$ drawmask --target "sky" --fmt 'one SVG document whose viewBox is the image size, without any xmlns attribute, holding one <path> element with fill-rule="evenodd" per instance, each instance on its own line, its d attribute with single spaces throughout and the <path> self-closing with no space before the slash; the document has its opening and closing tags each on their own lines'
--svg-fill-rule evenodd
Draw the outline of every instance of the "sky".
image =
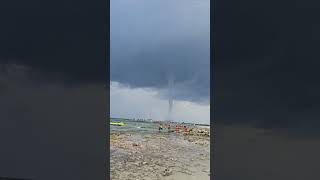
<svg viewBox="0 0 320 180">
<path fill-rule="evenodd" d="M 320 111 L 319 61 L 320 33 L 319 29 L 320 3 L 315 1 L 291 1 L 287 0 L 281 1 L 226 0 L 224 1 L 215 1 L 213 12 L 215 16 L 214 20 L 215 36 L 214 73 L 216 77 L 214 81 L 214 109 L 213 114 L 216 124 L 214 136 L 214 155 L 215 179 L 234 180 L 258 180 L 271 179 L 275 180 L 288 179 L 294 180 L 303 179 L 310 179 L 315 180 L 320 178 L 320 174 L 315 165 L 319 159 L 317 152 L 320 146 L 320 120 Z"/>
<path fill-rule="evenodd" d="M 111 22 L 111 24 L 130 21 L 128 28 L 119 28 L 122 24 L 111 25 L 111 34 L 116 34 L 116 37 L 111 36 L 111 58 L 120 57 L 115 61 L 111 60 L 110 79 L 115 83 L 112 87 L 120 90 L 109 93 L 120 93 L 143 94 L 145 103 L 156 101 L 158 106 L 164 106 L 158 113 L 166 112 L 166 97 L 167 76 L 174 72 L 176 87 L 175 101 L 185 107 L 184 102 L 192 107 L 197 106 L 200 114 L 207 109 L 209 90 L 214 97 L 214 108 L 213 115 L 215 123 L 214 144 L 214 158 L 215 178 L 227 180 L 284 179 L 298 180 L 302 179 L 319 180 L 320 176 L 318 169 L 320 103 L 319 68 L 320 26 L 319 22 L 320 4 L 309 0 L 285 1 L 270 0 L 266 1 L 238 0 L 210 1 L 215 3 L 212 12 L 215 16 L 214 79 L 213 89 L 209 89 L 208 78 L 209 62 L 201 58 L 195 60 L 191 57 L 207 56 L 209 40 L 206 16 L 209 10 L 203 6 L 209 1 L 163 1 L 147 1 L 111 1 L 111 15 L 124 20 Z M 105 169 L 101 164 L 105 163 L 105 135 L 104 131 L 109 91 L 105 80 L 110 78 L 107 72 L 106 36 L 107 29 L 105 6 L 97 1 L 69 0 L 42 1 L 38 0 L 0 1 L 0 106 L 0 143 L 0 174 L 13 177 L 25 177 L 33 179 L 103 179 Z M 148 114 L 150 110 L 141 111 L 145 106 L 135 104 L 138 112 Z M 185 61 L 172 63 L 171 57 L 183 57 Z M 160 21 L 152 21 L 159 18 L 163 24 L 169 24 L 163 30 Z M 142 22 L 138 23 L 139 17 L 150 17 Z M 128 64 L 125 57 L 135 55 Z M 140 10 L 136 13 L 129 13 L 130 8 Z M 119 96 L 117 101 L 121 102 L 126 96 Z M 125 103 L 118 103 L 118 112 Z M 158 58 L 148 58 L 153 54 L 157 54 Z M 122 53 L 121 49 L 125 49 L 128 53 Z M 154 26 L 146 26 L 152 22 Z M 136 103 L 134 98 L 130 103 Z M 166 52 L 173 56 L 166 56 Z M 155 108 L 151 110 L 156 114 Z"/>
<path fill-rule="evenodd" d="M 210 124 L 210 78 L 210 0 L 169 0 L 157 1 L 153 0 L 149 1 L 145 0 L 132 1 L 128 0 L 116 0 L 111 1 L 110 48 L 111 52 L 110 57 L 110 76 L 111 82 L 110 86 L 111 112 L 111 117 L 142 118 L 151 118 L 157 120 L 165 120 L 168 113 L 168 98 L 170 91 L 174 99 L 172 117 L 175 121 L 205 123 Z M 172 91 L 168 90 L 168 79 L 173 79 L 174 83 Z"/>
<path fill-rule="evenodd" d="M 250 125 L 258 128 L 275 129 L 282 133 L 288 133 L 292 135 L 307 136 L 317 132 L 316 127 L 320 125 L 318 120 L 319 96 L 318 70 L 319 60 L 318 48 L 319 46 L 319 25 L 316 21 L 317 14 L 310 4 L 300 2 L 301 10 L 297 10 L 291 3 L 286 2 L 280 3 L 278 7 L 274 7 L 273 1 L 266 1 L 260 4 L 247 0 L 248 6 L 241 8 L 231 8 L 231 4 L 236 4 L 240 3 L 230 0 L 220 5 L 222 9 L 217 19 L 216 30 L 217 38 L 216 53 L 217 57 L 215 73 L 220 76 L 215 85 L 215 98 L 217 105 L 215 112 L 222 115 L 219 121 L 224 124 L 233 124 Z M 282 13 L 285 6 L 286 13 Z M 314 7 L 318 7 L 315 3 Z"/>
<path fill-rule="evenodd" d="M 105 179 L 107 153 L 106 142 L 106 116 L 108 112 L 107 102 L 109 101 L 106 89 L 106 79 L 108 79 L 106 53 L 107 43 L 106 31 L 108 33 L 107 22 L 106 0 L 100 3 L 96 1 L 76 0 L 59 0 L 44 2 L 39 0 L 21 1 L 0 1 L 0 19 L 1 23 L 0 34 L 0 138 L 1 145 L 0 152 L 0 177 L 53 180 L 58 179 L 64 180 L 75 179 L 81 180 L 94 179 Z"/>
<path fill-rule="evenodd" d="M 110 104 L 111 104 L 110 108 L 111 114 L 114 114 L 114 117 L 131 118 L 150 118 L 156 120 L 161 120 L 165 119 L 168 112 L 168 100 L 159 98 L 158 91 L 150 89 L 142 88 L 130 88 L 121 86 L 118 82 L 111 82 L 110 95 L 111 99 Z M 188 122 L 186 121 L 205 123 L 210 122 L 209 116 L 210 110 L 210 106 L 202 104 L 193 103 L 189 101 L 183 101 L 179 100 L 181 101 L 174 102 L 174 109 L 172 113 L 172 118 L 180 122 Z"/>
</svg>

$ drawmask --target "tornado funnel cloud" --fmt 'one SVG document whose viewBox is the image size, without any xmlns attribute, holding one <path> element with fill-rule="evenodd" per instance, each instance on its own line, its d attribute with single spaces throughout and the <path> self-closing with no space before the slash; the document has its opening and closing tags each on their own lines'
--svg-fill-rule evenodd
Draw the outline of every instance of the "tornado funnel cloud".
<svg viewBox="0 0 320 180">
<path fill-rule="evenodd" d="M 169 105 L 168 114 L 167 120 L 170 121 L 172 120 L 172 116 L 173 102 L 173 92 L 174 80 L 173 76 L 170 76 L 168 79 L 168 101 Z"/>
</svg>

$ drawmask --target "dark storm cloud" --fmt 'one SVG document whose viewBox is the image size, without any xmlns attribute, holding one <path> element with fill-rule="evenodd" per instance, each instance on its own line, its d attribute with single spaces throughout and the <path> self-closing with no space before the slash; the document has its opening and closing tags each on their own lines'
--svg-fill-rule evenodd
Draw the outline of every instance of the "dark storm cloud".
<svg viewBox="0 0 320 180">
<path fill-rule="evenodd" d="M 300 1 L 298 7 L 294 2 L 280 1 L 282 2 L 268 1 L 259 2 L 253 1 L 231 1 L 220 1 L 218 6 L 215 26 L 216 34 L 216 55 L 215 71 L 217 78 L 215 82 L 215 111 L 220 123 L 237 124 L 248 124 L 258 127 L 279 129 L 281 133 L 285 130 L 293 134 L 306 135 L 312 135 L 320 125 L 319 116 L 320 100 L 319 69 L 320 28 L 318 18 L 320 14 L 319 5 Z"/>
<path fill-rule="evenodd" d="M 215 26 L 215 60 L 214 101 L 213 114 L 217 124 L 214 135 L 214 163 L 215 179 L 238 180 L 272 179 L 276 180 L 289 179 L 319 179 L 320 175 L 316 164 L 319 159 L 317 151 L 319 151 L 319 112 L 320 105 L 319 66 L 320 55 L 318 51 L 320 46 L 319 15 L 319 3 L 315 4 L 310 1 L 278 1 L 229 0 L 225 1 L 216 1 L 214 12 L 216 15 L 214 20 Z"/>
<path fill-rule="evenodd" d="M 126 84 L 133 88 L 140 87 L 156 88 L 161 91 L 167 88 L 169 78 L 174 78 L 175 84 L 174 89 L 175 93 L 174 95 L 175 99 L 189 100 L 197 102 L 208 101 L 209 94 L 210 68 L 209 19 L 209 1 L 204 0 L 200 1 L 135 1 L 134 3 L 126 0 L 120 1 L 112 1 L 111 7 L 111 80 Z M 165 97 L 165 92 L 161 94 Z"/>
<path fill-rule="evenodd" d="M 106 54 L 100 53 L 105 51 L 106 39 L 105 35 L 107 29 L 105 28 L 106 22 L 105 7 L 100 7 L 98 2 L 87 3 L 87 1 L 58 0 L 44 3 L 43 1 L 35 0 L 31 1 L 19 1 L 1 2 L 0 7 L 0 64 L 19 64 L 30 67 L 36 72 L 40 72 L 43 78 L 53 78 L 57 73 L 61 75 L 61 80 L 78 83 L 89 82 L 104 82 L 106 75 L 102 69 L 106 69 Z"/>
<path fill-rule="evenodd" d="M 42 1 L 38 0 L 22 1 L 0 1 L 0 8 L 0 143 L 0 176 L 35 179 L 59 179 L 63 180 L 76 179 L 105 179 L 106 161 L 105 156 L 107 152 L 105 134 L 106 112 L 108 112 L 105 86 L 107 57 L 106 51 L 107 37 L 107 20 L 106 1 L 100 1 L 68 0 Z"/>
<path fill-rule="evenodd" d="M 1 117 L 0 126 L 0 140 L 1 144 L 0 153 L 0 175 L 2 176 L 52 180 L 59 179 L 63 180 L 76 179 L 82 180 L 93 179 L 101 179 L 105 178 L 106 148 L 105 123 L 106 101 L 108 101 L 104 87 L 82 85 L 67 87 L 58 83 L 39 83 L 30 78 L 29 73 L 32 69 L 19 65 L 0 65 L 1 69 L 0 74 L 0 113 Z"/>
<path fill-rule="evenodd" d="M 287 179 L 296 180 L 305 179 L 316 180 L 320 178 L 320 174 L 318 170 L 318 162 L 320 159 L 317 154 L 320 149 L 320 143 L 318 139 L 297 139 L 280 136 L 275 132 L 269 130 L 257 129 L 247 126 L 224 126 L 220 125 L 218 131 L 215 131 L 215 135 L 214 152 L 211 157 L 214 159 L 212 167 L 214 171 L 213 179 L 236 180 L 280 180 Z"/>
</svg>

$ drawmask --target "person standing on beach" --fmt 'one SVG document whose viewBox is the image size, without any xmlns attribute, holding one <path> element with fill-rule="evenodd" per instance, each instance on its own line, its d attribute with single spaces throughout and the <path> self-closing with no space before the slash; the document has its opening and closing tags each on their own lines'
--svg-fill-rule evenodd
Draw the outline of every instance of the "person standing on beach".
<svg viewBox="0 0 320 180">
<path fill-rule="evenodd" d="M 187 135 L 188 133 L 188 129 L 185 125 L 184 127 L 184 135 Z"/>
<path fill-rule="evenodd" d="M 179 125 L 177 123 L 176 128 L 176 134 L 180 133 L 179 132 Z"/>
</svg>

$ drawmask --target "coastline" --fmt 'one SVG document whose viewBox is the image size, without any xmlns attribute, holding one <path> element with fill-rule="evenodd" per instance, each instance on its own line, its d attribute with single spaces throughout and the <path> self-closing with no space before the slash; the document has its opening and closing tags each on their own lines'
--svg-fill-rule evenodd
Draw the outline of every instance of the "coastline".
<svg viewBox="0 0 320 180">
<path fill-rule="evenodd" d="M 191 180 L 199 179 L 203 180 L 210 179 L 210 137 L 206 136 L 192 136 L 165 132 L 155 133 L 124 132 L 112 131 L 110 135 L 110 166 L 111 180 Z"/>
</svg>

